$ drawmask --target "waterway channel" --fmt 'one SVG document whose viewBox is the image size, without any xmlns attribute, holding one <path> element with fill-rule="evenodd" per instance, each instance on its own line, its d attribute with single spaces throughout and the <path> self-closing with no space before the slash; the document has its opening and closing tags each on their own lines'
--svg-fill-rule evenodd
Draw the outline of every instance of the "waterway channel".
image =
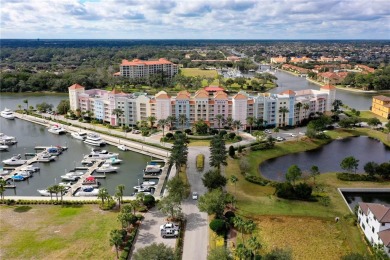
<svg viewBox="0 0 390 260">
<path fill-rule="evenodd" d="M 34 176 L 27 181 L 19 182 L 15 182 L 17 189 L 7 189 L 4 195 L 39 196 L 36 189 L 44 189 L 51 185 L 61 182 L 60 176 L 77 166 L 81 166 L 81 162 L 83 155 L 90 154 L 92 147 L 71 137 L 70 134 L 62 135 L 57 135 L 49 133 L 46 127 L 17 119 L 13 120 L 7 120 L 0 117 L 0 132 L 16 137 L 18 141 L 17 145 L 10 146 L 9 152 L 0 152 L 0 161 L 10 158 L 12 155 L 17 154 L 34 153 L 34 146 L 55 146 L 59 145 L 68 147 L 68 151 L 66 151 L 53 162 L 49 163 L 40 163 L 34 164 L 41 168 L 40 172 L 34 174 Z M 112 196 L 115 192 L 115 188 L 122 183 L 126 187 L 124 195 L 130 195 L 134 192 L 133 187 L 137 185 L 138 179 L 142 182 L 143 170 L 151 157 L 129 151 L 123 152 L 116 147 L 107 145 L 104 149 L 112 152 L 119 153 L 119 158 L 125 161 L 119 165 L 120 168 L 117 173 L 106 174 L 106 179 L 100 179 L 102 187 L 106 187 Z"/>
<path fill-rule="evenodd" d="M 272 159 L 267 160 L 260 165 L 259 169 L 262 175 L 267 179 L 281 181 L 285 180 L 285 175 L 289 166 L 296 164 L 302 171 L 306 172 L 314 165 L 318 166 L 321 172 L 329 172 L 342 171 L 340 164 L 343 159 L 348 156 L 353 156 L 359 160 L 359 167 L 357 172 L 364 172 L 363 167 L 367 162 L 372 161 L 379 163 L 382 163 L 390 160 L 390 149 L 381 142 L 366 136 L 362 136 L 358 137 L 354 137 L 332 141 L 331 143 L 314 150 L 310 150 L 305 152 L 290 154 Z"/>
</svg>

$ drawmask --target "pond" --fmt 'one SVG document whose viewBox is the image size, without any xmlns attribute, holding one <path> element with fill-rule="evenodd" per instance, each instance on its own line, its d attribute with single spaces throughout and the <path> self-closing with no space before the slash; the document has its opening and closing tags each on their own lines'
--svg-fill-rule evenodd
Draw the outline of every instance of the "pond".
<svg viewBox="0 0 390 260">
<path fill-rule="evenodd" d="M 320 172 L 333 172 L 342 171 L 340 164 L 345 157 L 352 156 L 359 160 L 359 166 L 357 172 L 364 172 L 363 168 L 366 163 L 370 161 L 374 161 L 378 163 L 382 163 L 390 160 L 390 149 L 381 142 L 377 140 L 365 136 L 353 137 L 334 141 L 324 146 L 314 150 L 286 155 L 265 161 L 258 167 L 263 177 L 272 180 L 281 181 L 285 180 L 285 175 L 288 169 L 291 165 L 296 164 L 304 172 L 309 170 L 313 164 L 319 167 Z"/>
<path fill-rule="evenodd" d="M 378 203 L 390 206 L 390 192 L 347 192 L 343 191 L 342 193 L 347 202 L 349 207 L 353 210 L 356 205 L 360 202 L 373 203 Z"/>
</svg>

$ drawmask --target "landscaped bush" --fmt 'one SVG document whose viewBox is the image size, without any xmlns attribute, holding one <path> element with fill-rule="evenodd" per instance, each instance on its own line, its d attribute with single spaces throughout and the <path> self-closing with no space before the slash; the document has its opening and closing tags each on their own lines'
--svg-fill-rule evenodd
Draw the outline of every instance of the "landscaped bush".
<svg viewBox="0 0 390 260">
<path fill-rule="evenodd" d="M 219 235 L 224 235 L 226 231 L 226 227 L 227 227 L 225 220 L 219 219 L 214 219 L 210 222 L 209 226 L 213 231 Z"/>
<path fill-rule="evenodd" d="M 227 133 L 227 131 L 225 130 L 221 130 L 219 133 L 220 136 L 225 136 Z"/>
<path fill-rule="evenodd" d="M 235 136 L 233 140 L 236 141 L 242 141 L 242 137 L 240 136 Z"/>
<path fill-rule="evenodd" d="M 124 250 L 122 252 L 120 256 L 120 260 L 127 260 L 129 256 L 129 254 L 136 236 L 137 235 L 138 227 L 136 227 L 130 234 L 129 236 L 128 234 L 127 240 L 124 246 Z"/>
<path fill-rule="evenodd" d="M 191 134 L 192 130 L 190 129 L 185 129 L 184 133 L 185 132 L 187 134 Z"/>
<path fill-rule="evenodd" d="M 204 167 L 204 162 L 205 156 L 202 154 L 198 154 L 196 158 L 196 167 L 198 171 L 202 171 Z"/>
<path fill-rule="evenodd" d="M 365 174 L 358 174 L 348 173 L 342 172 L 344 173 L 337 173 L 336 175 L 338 179 L 345 181 L 375 181 L 377 180 L 376 177 Z"/>
<path fill-rule="evenodd" d="M 170 140 L 175 136 L 173 134 L 169 132 L 170 133 L 168 133 L 164 136 Z"/>
<path fill-rule="evenodd" d="M 150 195 L 145 195 L 143 202 L 144 205 L 149 208 L 153 207 L 155 204 L 155 200 L 154 196 Z"/>
<path fill-rule="evenodd" d="M 256 144 L 252 146 L 251 145 L 251 150 L 253 151 L 264 150 L 271 149 L 273 146 L 268 142 L 263 142 Z"/>
<path fill-rule="evenodd" d="M 304 183 L 298 183 L 294 188 L 295 194 L 297 198 L 301 199 L 306 200 L 310 198 L 312 193 L 312 189 L 308 184 Z"/>
<path fill-rule="evenodd" d="M 312 188 L 306 183 L 300 183 L 296 185 L 295 186 L 288 182 L 283 182 L 285 183 L 280 183 L 276 184 L 276 195 L 281 198 L 290 199 L 304 200 L 308 200 L 311 199 L 312 192 Z"/>
<path fill-rule="evenodd" d="M 210 135 L 215 135 L 219 133 L 220 132 L 216 129 L 210 129 L 209 131 Z"/>
<path fill-rule="evenodd" d="M 257 184 L 263 186 L 267 185 L 269 182 L 269 181 L 259 176 L 253 175 L 247 175 L 246 177 L 245 175 L 245 180 L 249 181 L 249 182 Z"/>
<path fill-rule="evenodd" d="M 236 136 L 237 135 L 233 132 L 232 132 L 228 134 L 228 139 L 233 140 Z"/>
<path fill-rule="evenodd" d="M 234 217 L 235 217 L 235 213 L 232 211 L 227 211 L 224 215 L 228 222 L 231 224 Z"/>
</svg>

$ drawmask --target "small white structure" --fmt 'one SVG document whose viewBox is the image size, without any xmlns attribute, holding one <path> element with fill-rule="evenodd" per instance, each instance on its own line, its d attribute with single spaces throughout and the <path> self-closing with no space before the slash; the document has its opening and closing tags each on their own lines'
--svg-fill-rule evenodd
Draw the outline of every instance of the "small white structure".
<svg viewBox="0 0 390 260">
<path fill-rule="evenodd" d="M 381 204 L 373 203 L 367 203 L 359 202 L 358 221 L 359 225 L 362 229 L 366 237 L 370 243 L 374 245 L 378 244 L 382 244 L 387 255 L 390 257 L 390 207 Z"/>
</svg>

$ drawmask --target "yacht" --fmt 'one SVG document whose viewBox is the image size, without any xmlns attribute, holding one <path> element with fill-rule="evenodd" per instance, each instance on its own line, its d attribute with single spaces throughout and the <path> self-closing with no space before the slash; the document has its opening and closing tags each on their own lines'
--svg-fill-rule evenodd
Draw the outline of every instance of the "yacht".
<svg viewBox="0 0 390 260">
<path fill-rule="evenodd" d="M 81 178 L 82 173 L 81 175 L 81 173 L 69 172 L 70 173 L 66 173 L 66 174 L 61 176 L 61 179 L 68 181 L 76 181 Z"/>
<path fill-rule="evenodd" d="M 160 165 L 147 165 L 145 169 L 144 168 L 144 173 L 146 174 L 161 173 L 162 170 Z"/>
<path fill-rule="evenodd" d="M 4 144 L 5 145 L 0 145 L 0 151 L 7 151 L 9 148 L 9 146 Z"/>
<path fill-rule="evenodd" d="M 98 134 L 89 133 L 84 141 L 87 145 L 88 144 L 96 146 L 101 146 L 105 145 L 105 140 L 104 142 Z"/>
<path fill-rule="evenodd" d="M 97 173 L 109 173 L 116 172 L 118 169 L 118 167 L 115 167 L 110 164 L 106 163 L 104 164 L 100 167 L 97 169 L 96 170 Z"/>
<path fill-rule="evenodd" d="M 15 155 L 9 159 L 3 160 L 2 162 L 7 165 L 22 165 L 26 163 L 27 161 L 28 160 L 23 160 L 21 159 L 21 155 L 19 154 L 20 155 Z"/>
<path fill-rule="evenodd" d="M 117 153 L 108 152 L 107 150 L 93 149 L 92 148 L 92 152 L 88 155 L 85 156 L 84 159 L 104 159 L 117 158 L 119 154 Z"/>
<path fill-rule="evenodd" d="M 9 170 L 4 170 L 1 166 L 0 171 L 0 176 L 5 176 L 11 173 L 10 172 Z"/>
<path fill-rule="evenodd" d="M 47 150 L 45 151 L 51 155 L 57 156 L 61 154 L 62 154 L 63 149 L 60 147 L 50 147 L 46 149 Z"/>
<path fill-rule="evenodd" d="M 14 181 L 24 181 L 25 179 L 26 178 L 20 175 L 14 175 L 10 178 Z"/>
<path fill-rule="evenodd" d="M 55 160 L 56 158 L 56 156 L 54 155 L 52 155 L 46 152 L 45 152 L 41 154 L 40 154 L 37 159 L 38 162 L 50 162 Z"/>
<path fill-rule="evenodd" d="M 74 132 L 70 134 L 72 135 L 71 136 L 76 139 L 84 141 L 87 137 L 87 133 L 85 132 Z"/>
<path fill-rule="evenodd" d="M 32 165 L 27 165 L 25 166 L 24 166 L 20 169 L 23 171 L 28 171 L 35 172 L 40 171 L 40 168 Z"/>
<path fill-rule="evenodd" d="M 115 165 L 120 164 L 123 160 L 116 158 L 112 157 L 114 158 L 107 159 L 106 158 L 105 163 L 112 164 L 110 165 Z"/>
<path fill-rule="evenodd" d="M 149 192 L 156 189 L 155 188 L 154 186 L 145 186 L 139 185 L 141 186 L 134 186 L 133 188 L 138 192 Z"/>
<path fill-rule="evenodd" d="M 10 119 L 10 120 L 15 119 L 15 116 L 11 110 L 7 108 L 4 109 L 4 110 L 0 112 L 0 114 L 3 118 Z"/>
<path fill-rule="evenodd" d="M 32 173 L 29 171 L 19 171 L 15 173 L 15 175 L 19 175 L 25 177 L 23 178 L 28 178 L 32 177 Z"/>
<path fill-rule="evenodd" d="M 63 127 L 56 125 L 51 126 L 48 130 L 50 132 L 54 134 L 59 134 L 57 135 L 64 134 L 66 133 L 66 131 Z"/>
<path fill-rule="evenodd" d="M 17 143 L 16 138 L 12 136 L 8 136 L 3 133 L 0 133 L 0 143 L 4 145 L 12 145 Z"/>
<path fill-rule="evenodd" d="M 127 146 L 123 145 L 119 145 L 117 146 L 118 148 L 119 149 L 123 151 L 128 151 L 129 149 Z"/>
<path fill-rule="evenodd" d="M 141 186 L 152 186 L 156 185 L 156 182 L 150 181 L 145 181 L 141 183 Z"/>
<path fill-rule="evenodd" d="M 92 186 L 81 186 L 81 188 L 73 195 L 76 196 L 97 196 L 99 192 L 99 189 Z"/>
</svg>

